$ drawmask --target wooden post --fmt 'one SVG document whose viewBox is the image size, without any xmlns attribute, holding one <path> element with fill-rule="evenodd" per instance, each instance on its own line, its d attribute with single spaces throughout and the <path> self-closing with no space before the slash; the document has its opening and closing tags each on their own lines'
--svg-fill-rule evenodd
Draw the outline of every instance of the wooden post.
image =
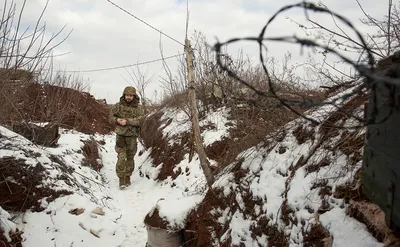
<svg viewBox="0 0 400 247">
<path fill-rule="evenodd" d="M 207 159 L 206 155 L 201 138 L 200 131 L 199 122 L 196 104 L 196 99 L 194 78 L 193 61 L 193 51 L 190 45 L 190 42 L 187 38 L 185 41 L 185 47 L 187 67 L 188 77 L 188 92 L 189 106 L 191 113 L 191 119 L 193 131 L 194 140 L 196 148 L 197 153 L 199 157 L 201 167 L 202 167 L 207 183 L 210 188 L 214 182 L 214 177 L 211 171 L 208 159 Z"/>
</svg>

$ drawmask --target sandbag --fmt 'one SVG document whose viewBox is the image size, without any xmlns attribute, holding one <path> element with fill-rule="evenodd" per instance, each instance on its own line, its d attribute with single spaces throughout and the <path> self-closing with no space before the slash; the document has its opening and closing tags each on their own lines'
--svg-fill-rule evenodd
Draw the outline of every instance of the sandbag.
<svg viewBox="0 0 400 247">
<path fill-rule="evenodd" d="M 147 228 L 148 238 L 146 247 L 180 247 L 182 244 L 182 240 L 183 240 L 181 231 L 175 232 L 165 229 L 157 228 L 149 226 L 147 226 Z"/>
<path fill-rule="evenodd" d="M 396 233 L 400 235 L 400 167 L 399 163 L 400 157 L 399 147 L 400 133 L 400 87 L 396 85 L 383 82 L 377 82 L 375 92 L 371 94 L 366 110 L 366 119 L 371 119 L 378 124 L 368 125 L 366 135 L 363 158 L 363 170 L 361 181 L 364 193 L 375 203 L 380 206 L 385 215 L 387 225 Z M 400 52 L 396 52 L 395 54 L 379 62 L 376 72 L 378 76 L 386 76 L 394 78 L 400 78 Z"/>
<path fill-rule="evenodd" d="M 12 130 L 17 133 L 23 136 L 34 143 L 38 145 L 49 147 L 56 147 L 58 140 L 60 137 L 59 130 L 59 126 L 56 124 L 45 124 L 42 126 L 39 124 L 31 123 L 19 122 L 13 124 Z"/>
</svg>

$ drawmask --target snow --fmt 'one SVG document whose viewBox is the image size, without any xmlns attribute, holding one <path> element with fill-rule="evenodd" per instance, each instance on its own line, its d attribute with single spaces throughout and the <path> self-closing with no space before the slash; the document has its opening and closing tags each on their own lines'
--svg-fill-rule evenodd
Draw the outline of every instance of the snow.
<svg viewBox="0 0 400 247">
<path fill-rule="evenodd" d="M 171 200 L 171 199 L 167 200 L 163 200 L 158 203 L 159 207 L 159 216 L 167 219 L 173 229 L 180 229 L 178 230 L 184 229 L 184 225 L 186 218 L 190 211 L 200 203 L 204 196 L 198 195 L 194 195 Z"/>
<path fill-rule="evenodd" d="M 50 124 L 48 123 L 50 122 L 31 122 L 31 124 L 33 124 L 39 127 L 45 127 Z"/>
<path fill-rule="evenodd" d="M 202 127 L 209 125 L 213 125 L 213 128 L 207 128 L 201 133 L 203 140 L 203 142 L 204 146 L 208 146 L 217 141 L 219 141 L 223 138 L 229 135 L 228 134 L 229 129 L 233 127 L 234 126 L 227 124 L 232 122 L 228 121 L 229 108 L 228 110 L 226 107 L 222 107 L 208 114 L 205 119 L 201 120 L 199 124 L 201 128 Z"/>
<path fill-rule="evenodd" d="M 38 246 L 37 243 L 41 243 L 41 246 L 52 246 L 56 245 L 65 246 L 118 246 L 125 237 L 125 231 L 118 223 L 117 219 L 119 216 L 117 213 L 105 208 L 105 216 L 95 215 L 90 212 L 98 206 L 95 203 L 77 194 L 59 198 L 55 202 L 48 205 L 45 212 L 35 213 L 28 213 L 23 216 L 23 221 L 27 222 L 23 229 L 24 233 L 23 236 L 26 240 L 24 243 L 25 246 Z M 78 207 L 82 207 L 86 209 L 84 213 L 80 215 L 73 215 L 68 213 L 68 211 Z M 92 230 L 98 234 L 100 238 L 95 237 L 88 231 Z M 85 230 L 78 224 L 82 224 L 87 230 Z"/>
<path fill-rule="evenodd" d="M 257 246 L 256 244 L 253 244 L 254 239 L 253 241 L 251 234 L 248 230 L 250 228 L 251 224 L 250 220 L 248 220 L 244 219 L 242 214 L 240 212 L 236 211 L 232 217 L 232 220 L 230 224 L 230 228 L 232 229 L 231 233 L 230 233 L 232 237 L 232 245 L 237 245 L 238 247 L 242 241 L 244 243 L 246 247 Z"/>
<path fill-rule="evenodd" d="M 348 157 L 340 151 L 332 152 L 317 146 L 320 138 L 319 127 L 315 128 L 315 140 L 308 139 L 305 143 L 298 144 L 292 132 L 299 125 L 310 128 L 304 119 L 296 119 L 284 127 L 286 134 L 283 140 L 279 142 L 270 138 L 271 144 L 266 147 L 258 146 L 249 149 L 238 155 L 237 160 L 244 159 L 240 169 L 248 169 L 248 172 L 240 184 L 233 179 L 234 172 L 227 172 L 215 183 L 214 187 L 223 189 L 226 198 L 230 193 L 234 193 L 238 206 L 228 209 L 228 211 L 239 210 L 231 214 L 226 214 L 218 219 L 220 225 L 230 225 L 218 241 L 223 242 L 229 238 L 234 245 L 255 246 L 267 246 L 268 240 L 264 234 L 255 238 L 264 242 L 256 244 L 251 236 L 253 227 L 256 223 L 261 215 L 267 215 L 270 226 L 275 225 L 289 237 L 289 246 L 302 246 L 304 229 L 309 229 L 311 224 L 317 224 L 316 213 L 322 204 L 322 198 L 319 193 L 320 189 L 311 187 L 315 182 L 325 180 L 332 191 L 339 185 L 352 181 L 355 172 L 361 167 L 361 162 L 352 167 L 348 165 Z M 331 210 L 320 214 L 320 221 L 333 237 L 333 246 L 358 246 L 383 246 L 368 231 L 365 225 L 350 217 L 345 214 L 346 205 L 342 199 L 335 198 L 331 195 L 323 195 L 324 200 L 328 203 Z M 254 199 L 261 199 L 263 204 L 254 206 L 253 215 L 242 215 L 243 209 L 241 193 L 247 194 L 246 187 Z M 308 112 L 308 116 L 321 120 L 326 119 L 327 115 L 336 108 L 327 105 Z M 318 164 L 325 157 L 331 162 L 328 166 L 320 167 L 318 171 L 308 173 L 306 167 Z M 298 219 L 296 221 L 287 223 L 282 220 L 282 207 L 285 203 L 292 211 L 287 217 Z M 340 135 L 329 140 L 327 145 L 334 146 L 340 139 Z M 299 167 L 295 167 L 301 159 L 305 160 L 305 164 Z M 279 147 L 286 147 L 285 153 L 280 153 Z M 239 191 L 231 188 L 242 187 Z M 285 202 L 285 192 L 287 192 L 287 201 Z"/>
<path fill-rule="evenodd" d="M 228 130 L 234 126 L 227 123 L 232 123 L 228 119 L 229 111 L 226 107 L 222 107 L 211 112 L 203 119 L 199 123 L 200 128 L 204 127 L 204 131 L 202 131 L 201 135 L 203 139 L 203 145 L 207 146 L 228 136 Z M 169 145 L 174 145 L 174 136 L 181 134 L 179 133 L 187 132 L 192 130 L 192 125 L 188 114 L 190 109 L 169 108 L 163 111 L 163 115 L 160 120 L 163 123 L 160 128 L 163 130 L 163 138 L 169 138 Z"/>
<path fill-rule="evenodd" d="M 181 109 L 177 108 L 169 108 L 164 111 L 163 115 L 160 120 L 161 124 L 161 128 L 163 133 L 163 137 L 169 139 L 169 145 L 173 145 L 176 141 L 173 140 L 175 136 L 180 134 L 181 133 L 190 131 L 192 127 L 191 124 L 188 113 L 189 111 L 187 110 L 185 111 Z"/>
<path fill-rule="evenodd" d="M 135 158 L 136 168 L 132 176 L 133 185 L 123 190 L 118 189 L 118 179 L 115 172 L 116 154 L 114 150 L 115 140 L 115 135 L 88 135 L 68 130 L 61 130 L 58 148 L 46 148 L 34 145 L 23 137 L 5 128 L 0 126 L 0 134 L 5 137 L 2 141 L 5 147 L 0 148 L 0 157 L 12 156 L 26 159 L 29 164 L 35 165 L 39 162 L 44 162 L 45 168 L 49 171 L 50 177 L 46 183 L 58 188 L 73 191 L 72 195 L 61 197 L 50 203 L 43 200 L 41 204 L 47 208 L 41 212 L 27 212 L 16 217 L 13 222 L 9 221 L 9 213 L 1 209 L 1 227 L 8 232 L 13 231 L 17 228 L 23 231 L 24 246 L 145 246 L 147 239 L 147 230 L 143 221 L 146 215 L 160 198 L 166 198 L 165 202 L 160 203 L 160 213 L 176 227 L 183 228 L 187 214 L 204 198 L 205 180 L 196 155 L 190 165 L 186 158 L 178 165 L 184 172 L 188 166 L 191 173 L 184 173 L 175 180 L 170 179 L 160 182 L 154 180 L 159 170 L 152 165 L 148 150 L 139 156 L 139 151 L 144 149 L 139 142 L 138 151 Z M 100 146 L 101 160 L 104 166 L 99 174 L 90 168 L 82 165 L 83 154 L 81 150 L 84 141 L 91 138 L 106 143 Z M 66 185 L 64 181 L 55 179 L 63 172 L 49 157 L 55 155 L 69 167 L 75 170 L 70 176 L 74 180 L 75 186 Z M 78 216 L 68 212 L 75 208 L 85 208 L 84 212 Z M 96 215 L 90 212 L 98 207 L 104 209 L 105 215 Z M 27 150 L 41 154 L 37 159 L 28 157 Z M 140 176 L 138 167 L 146 174 L 150 174 L 150 179 Z M 97 234 L 100 238 L 93 235 L 90 230 Z"/>
<path fill-rule="evenodd" d="M 182 171 L 175 180 L 168 178 L 161 182 L 155 181 L 160 169 L 153 166 L 150 151 L 145 149 L 138 142 L 138 151 L 135 157 L 135 170 L 132 176 L 132 185 L 124 190 L 118 189 L 118 179 L 115 172 L 116 154 L 114 150 L 115 135 L 88 135 L 69 130 L 62 130 L 58 148 L 46 148 L 34 145 L 24 138 L 5 128 L 0 126 L 0 137 L 4 136 L 0 150 L 0 158 L 8 156 L 26 159 L 26 163 L 35 166 L 40 162 L 50 174 L 45 183 L 57 189 L 67 189 L 74 194 L 61 197 L 50 203 L 43 200 L 42 204 L 46 209 L 41 212 L 29 212 L 15 215 L 0 208 L 0 226 L 8 239 L 8 231 L 23 230 L 24 246 L 145 246 L 147 239 L 146 227 L 143 221 L 147 213 L 158 204 L 160 216 L 168 220 L 173 227 L 180 229 L 184 227 L 187 214 L 202 201 L 205 195 L 206 183 L 197 155 L 188 163 L 188 155 L 175 167 L 175 171 Z M 315 223 L 315 216 L 305 208 L 312 208 L 315 212 L 322 203 L 317 189 L 312 189 L 311 184 L 321 178 L 328 178 L 328 183 L 332 188 L 351 179 L 357 166 L 352 170 L 346 169 L 346 157 L 339 152 L 335 157 L 335 161 L 329 166 L 320 168 L 318 173 L 307 173 L 304 165 L 293 172 L 290 168 L 294 166 L 301 156 L 306 157 L 316 143 L 311 141 L 298 145 L 294 136 L 289 132 L 281 143 L 273 142 L 274 148 L 268 152 L 266 147 L 256 146 L 245 151 L 238 156 L 245 158 L 241 168 L 250 170 L 245 178 L 253 197 L 262 200 L 262 205 L 255 205 L 254 210 L 256 215 L 267 215 L 270 220 L 269 224 L 278 224 L 279 228 L 290 235 L 290 246 L 300 246 L 303 238 L 300 221 L 305 219 L 305 226 Z M 370 235 L 365 225 L 346 215 L 342 200 L 330 197 L 332 209 L 318 217 L 321 223 L 334 238 L 333 246 L 347 246 L 351 241 L 351 246 L 383 246 Z M 214 209 L 217 220 L 221 225 L 228 223 L 228 229 L 219 240 L 230 238 L 233 245 L 256 246 L 268 246 L 268 240 L 266 235 L 252 237 L 251 227 L 256 223 L 247 215 L 243 215 L 244 204 L 242 196 L 239 192 L 235 197 L 239 204 L 239 209 Z M 221 108 L 209 114 L 200 124 L 203 128 L 212 124 L 213 128 L 206 128 L 202 133 L 205 145 L 209 145 L 226 137 L 231 125 L 227 119 L 229 109 Z M 165 110 L 161 118 L 163 135 L 170 140 L 170 145 L 174 144 L 174 137 L 183 132 L 191 130 L 191 125 L 187 114 L 183 110 L 172 108 Z M 104 167 L 99 173 L 86 166 L 82 165 L 83 155 L 81 151 L 84 141 L 91 138 L 105 142 L 100 147 L 101 161 Z M 215 184 L 213 188 L 222 188 L 225 196 L 238 191 L 240 186 L 235 181 L 235 177 L 229 166 Z M 298 220 L 298 225 L 287 226 L 279 218 L 283 201 L 283 197 L 289 177 L 287 204 L 295 210 L 294 215 Z M 72 186 L 57 178 L 64 173 L 65 167 L 74 169 L 72 173 L 67 175 L 73 182 Z M 308 112 L 311 116 L 322 119 L 331 107 L 325 106 L 314 112 Z M 326 153 L 316 152 L 306 165 L 320 161 Z M 70 215 L 69 211 L 76 208 L 85 208 L 81 215 Z M 302 120 L 296 120 L 286 125 L 287 130 L 297 126 Z M 93 214 L 92 210 L 99 207 L 105 211 L 104 215 Z M 27 155 L 28 150 L 41 155 L 33 159 Z M 287 148 L 285 153 L 279 154 L 278 149 L 282 146 Z M 58 157 L 60 162 L 51 159 L 52 155 Z M 11 222 L 11 216 L 15 216 Z M 100 237 L 95 236 L 91 231 Z"/>
<path fill-rule="evenodd" d="M 4 233 L 5 231 L 5 236 L 9 242 L 11 239 L 9 235 L 10 232 L 15 232 L 16 230 L 16 225 L 14 222 L 10 221 L 11 215 L 0 206 L 0 228 Z"/>
<path fill-rule="evenodd" d="M 346 216 L 344 209 L 335 208 L 330 211 L 320 216 L 320 220 L 323 225 L 333 234 L 334 240 L 333 247 L 340 246 L 349 246 L 350 242 L 352 246 L 358 246 L 373 247 L 382 246 L 382 243 L 380 243 L 373 237 L 368 233 L 365 225 L 357 221 L 353 218 Z"/>
</svg>

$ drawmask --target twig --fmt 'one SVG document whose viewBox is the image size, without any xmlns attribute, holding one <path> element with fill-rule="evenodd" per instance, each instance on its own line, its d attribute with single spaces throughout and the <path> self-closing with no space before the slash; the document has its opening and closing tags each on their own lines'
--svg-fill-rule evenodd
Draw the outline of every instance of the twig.
<svg viewBox="0 0 400 247">
<path fill-rule="evenodd" d="M 12 191 L 7 182 L 7 180 L 4 175 L 5 174 L 2 174 L 4 181 L 5 182 L 7 187 L 9 190 L 10 194 L 13 194 Z"/>
</svg>

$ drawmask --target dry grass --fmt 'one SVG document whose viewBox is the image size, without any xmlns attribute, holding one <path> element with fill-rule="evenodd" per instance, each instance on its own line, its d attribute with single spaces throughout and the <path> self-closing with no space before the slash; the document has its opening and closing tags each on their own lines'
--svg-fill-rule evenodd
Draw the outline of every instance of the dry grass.
<svg viewBox="0 0 400 247">
<path fill-rule="evenodd" d="M 383 242 L 387 234 L 386 233 L 390 231 L 387 226 L 385 220 L 385 215 L 383 211 L 376 205 L 370 202 L 366 201 L 361 201 L 349 200 L 349 206 L 347 209 L 347 214 L 353 217 L 366 225 L 369 231 L 378 241 Z"/>
<path fill-rule="evenodd" d="M 240 168 L 243 161 L 239 161 L 235 164 L 234 181 L 241 186 L 236 191 L 232 191 L 229 195 L 225 195 L 223 189 L 212 189 L 208 190 L 204 199 L 196 210 L 194 210 L 189 214 L 186 227 L 185 240 L 188 246 L 204 247 L 209 246 L 213 246 L 213 243 L 217 242 L 219 246 L 227 247 L 232 245 L 232 240 L 229 235 L 224 241 L 220 242 L 219 238 L 229 230 L 230 224 L 229 217 L 222 223 L 215 220 L 222 216 L 221 212 L 228 208 L 230 212 L 234 212 L 239 211 L 253 222 L 250 228 L 252 237 L 255 239 L 264 235 L 268 236 L 268 246 L 289 246 L 289 241 L 288 236 L 274 224 L 269 224 L 269 219 L 264 215 L 257 215 L 254 209 L 256 205 L 260 206 L 264 204 L 264 199 L 258 198 L 251 193 L 251 189 L 243 185 L 244 179 L 249 171 Z M 238 201 L 237 193 L 241 195 L 241 200 Z M 244 207 L 239 206 L 244 203 Z"/>
<path fill-rule="evenodd" d="M 311 225 L 311 229 L 308 231 L 303 230 L 302 232 L 303 236 L 303 244 L 304 246 L 313 247 L 327 247 L 332 246 L 332 242 L 331 244 L 329 244 L 332 239 L 332 237 L 327 229 L 319 223 L 315 223 Z"/>
<path fill-rule="evenodd" d="M 141 130 L 141 136 L 143 139 L 145 147 L 152 147 L 149 155 L 153 158 L 152 162 L 154 166 L 162 165 L 162 166 L 157 178 L 159 180 L 163 180 L 171 176 L 174 179 L 179 175 L 181 171 L 173 172 L 175 166 L 180 163 L 183 159 L 185 154 L 188 153 L 189 148 L 188 146 L 190 137 L 190 133 L 182 133 L 178 136 L 174 137 L 176 142 L 172 145 L 169 144 L 169 140 L 163 137 L 162 131 L 159 127 L 161 123 L 161 118 L 163 114 L 161 111 L 159 111 L 147 118 L 144 123 Z M 166 122 L 163 123 L 167 126 L 170 124 L 170 120 Z"/>
<path fill-rule="evenodd" d="M 229 198 L 224 198 L 223 191 L 217 189 L 215 190 L 209 190 L 197 210 L 193 210 L 187 217 L 187 224 L 185 228 L 184 239 L 187 247 L 205 247 L 212 246 L 212 232 L 215 232 L 217 236 L 222 235 L 227 229 L 226 225 L 219 224 L 215 224 L 215 220 L 218 216 L 211 213 L 211 209 L 219 209 L 223 210 L 230 206 L 230 202 L 234 200 L 233 196 L 227 197 Z"/>
<path fill-rule="evenodd" d="M 75 129 L 87 134 L 98 133 L 104 134 L 111 131 L 113 127 L 108 121 L 109 110 L 108 106 L 99 102 L 90 95 L 70 88 L 66 88 L 52 85 L 43 85 L 21 81 L 17 82 L 13 81 L 5 81 L 0 79 L 0 93 L 1 91 L 0 103 L 2 106 L 0 110 L 0 124 L 12 126 L 16 123 L 23 122 L 50 122 L 64 128 Z"/>
<path fill-rule="evenodd" d="M 22 235 L 23 233 L 23 232 L 17 229 L 17 231 L 15 232 L 10 232 L 8 233 L 11 239 L 11 242 L 8 242 L 7 238 L 6 238 L 2 229 L 0 227 L 0 247 L 22 247 L 23 239 Z"/>
</svg>

